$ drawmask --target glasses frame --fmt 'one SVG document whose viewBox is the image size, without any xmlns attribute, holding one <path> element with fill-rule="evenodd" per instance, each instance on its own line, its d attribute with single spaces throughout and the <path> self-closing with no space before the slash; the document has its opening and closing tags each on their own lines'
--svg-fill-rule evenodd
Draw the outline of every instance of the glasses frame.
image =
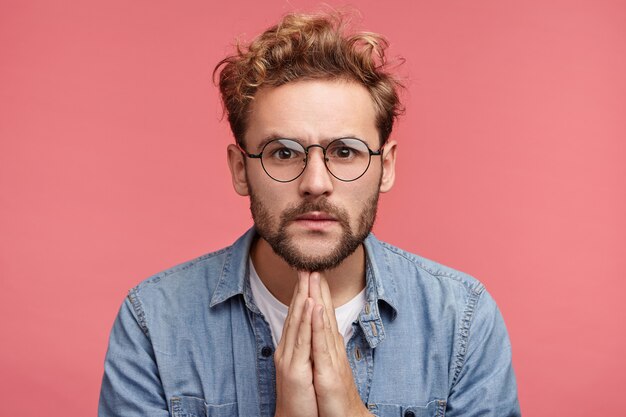
<svg viewBox="0 0 626 417">
<path fill-rule="evenodd" d="M 335 178 L 343 182 L 352 182 L 357 180 L 365 174 L 371 164 L 371 156 L 381 156 L 386 142 L 382 144 L 378 150 L 374 151 L 370 149 L 366 142 L 358 138 L 350 137 L 343 137 L 331 140 L 325 147 L 319 144 L 312 144 L 306 147 L 296 140 L 288 138 L 278 138 L 268 141 L 262 148 L 260 153 L 256 154 L 251 153 L 242 148 L 239 143 L 235 144 L 246 157 L 253 159 L 260 159 L 261 164 L 264 171 L 270 178 L 278 182 L 285 183 L 292 182 L 301 176 L 304 172 L 308 164 L 309 156 L 309 149 L 317 147 L 322 149 L 324 164 L 328 172 Z M 262 156 L 267 146 L 272 143 L 281 140 L 290 140 L 300 145 L 305 151 L 304 165 L 300 173 L 292 179 L 288 180 L 279 180 L 270 175 L 264 165 Z M 334 142 L 347 139 L 356 140 L 364 144 L 368 151 L 368 163 L 364 171 L 357 177 L 351 180 L 347 180 L 340 178 L 332 172 L 328 165 L 328 159 L 326 156 L 326 151 Z"/>
</svg>

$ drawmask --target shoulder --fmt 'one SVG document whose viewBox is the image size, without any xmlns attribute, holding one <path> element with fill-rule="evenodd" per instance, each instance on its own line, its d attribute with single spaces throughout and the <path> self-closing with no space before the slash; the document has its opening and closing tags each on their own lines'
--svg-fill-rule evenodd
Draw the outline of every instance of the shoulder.
<svg viewBox="0 0 626 417">
<path fill-rule="evenodd" d="M 434 328 L 439 328 L 443 333 L 448 333 L 455 342 L 457 348 L 462 351 L 467 346 L 470 329 L 477 326 L 488 325 L 498 318 L 500 313 L 494 300 L 488 292 L 482 282 L 468 274 L 378 240 L 374 240 L 370 245 L 375 256 L 371 263 L 375 265 L 379 291 L 385 295 L 381 297 L 392 306 L 402 322 L 428 322 Z"/>
<path fill-rule="evenodd" d="M 221 274 L 232 247 L 229 246 L 182 263 L 153 275 L 143 280 L 136 286 L 130 290 L 131 294 L 140 294 L 143 296 L 155 296 L 166 293 L 172 295 L 180 293 L 185 293 L 189 291 L 196 292 L 218 278 Z"/>
<path fill-rule="evenodd" d="M 448 296 L 463 296 L 464 300 L 470 297 L 479 297 L 486 292 L 483 283 L 471 275 L 448 266 L 407 251 L 385 242 L 378 240 L 372 236 L 369 246 L 372 248 L 371 252 L 375 258 L 374 262 L 385 281 L 392 282 L 398 289 L 426 291 L 431 296 L 435 293 L 445 292 Z"/>
<path fill-rule="evenodd" d="M 484 352 L 490 352 L 494 350 L 511 351 L 505 326 L 498 308 L 494 300 L 480 281 L 468 274 L 415 254 L 408 252 L 390 244 L 376 240 L 373 246 L 377 246 L 375 263 L 387 294 L 395 303 L 399 325 L 407 334 L 420 335 L 431 343 L 437 340 L 439 351 L 449 351 L 450 364 L 449 369 L 449 380 L 452 385 L 456 383 L 462 375 L 469 357 L 480 357 Z"/>
<path fill-rule="evenodd" d="M 232 245 L 214 252 L 208 253 L 148 277 L 129 290 L 126 302 L 130 304 L 136 320 L 146 334 L 153 333 L 155 327 L 173 319 L 177 322 L 187 320 L 207 309 L 213 292 L 227 264 L 232 252 Z"/>
<path fill-rule="evenodd" d="M 242 292 L 250 246 L 255 236 L 255 229 L 250 229 L 230 246 L 201 256 L 173 267 L 147 278 L 129 291 L 127 302 L 131 306 L 136 319 L 146 334 L 149 328 L 182 325 L 186 323 L 195 323 L 207 317 L 208 311 L 215 305 L 233 296 Z"/>
</svg>

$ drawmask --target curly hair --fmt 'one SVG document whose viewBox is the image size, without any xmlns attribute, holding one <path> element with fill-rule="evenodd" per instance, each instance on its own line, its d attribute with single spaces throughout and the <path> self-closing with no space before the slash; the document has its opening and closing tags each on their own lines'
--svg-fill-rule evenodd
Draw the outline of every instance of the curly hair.
<svg viewBox="0 0 626 417">
<path fill-rule="evenodd" d="M 376 124 L 382 145 L 391 133 L 395 119 L 403 112 L 397 91 L 403 86 L 388 70 L 389 65 L 384 53 L 389 44 L 381 35 L 367 32 L 349 34 L 347 29 L 346 20 L 340 13 L 314 15 L 298 14 L 288 14 L 276 25 L 268 29 L 247 45 L 236 44 L 236 53 L 221 60 L 214 69 L 213 77 L 219 72 L 219 86 L 224 107 L 233 134 L 238 143 L 243 146 L 249 108 L 258 89 L 265 87 L 276 87 L 297 80 L 324 79 L 342 79 L 360 84 L 368 90 L 376 109 Z"/>
</svg>

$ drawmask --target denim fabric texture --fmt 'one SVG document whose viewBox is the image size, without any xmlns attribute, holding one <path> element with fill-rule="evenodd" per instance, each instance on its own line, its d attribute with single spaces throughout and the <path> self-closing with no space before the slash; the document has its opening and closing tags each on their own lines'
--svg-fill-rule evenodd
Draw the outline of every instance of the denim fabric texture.
<svg viewBox="0 0 626 417">
<path fill-rule="evenodd" d="M 269 326 L 253 302 L 248 277 L 248 258 L 255 231 L 251 229 L 230 247 L 203 256 L 153 276 L 132 289 L 122 305 L 112 329 L 106 359 L 98 412 L 100 417 L 169 416 L 178 417 L 273 416 L 275 408 L 275 370 L 273 360 L 274 349 Z M 511 360 L 511 348 L 504 322 L 494 301 L 479 281 L 467 275 L 412 254 L 380 241 L 370 234 L 364 243 L 366 251 L 366 303 L 354 327 L 354 333 L 347 346 L 348 357 L 361 398 L 373 414 L 382 417 L 488 416 L 505 417 L 520 415 L 515 378 Z"/>
</svg>

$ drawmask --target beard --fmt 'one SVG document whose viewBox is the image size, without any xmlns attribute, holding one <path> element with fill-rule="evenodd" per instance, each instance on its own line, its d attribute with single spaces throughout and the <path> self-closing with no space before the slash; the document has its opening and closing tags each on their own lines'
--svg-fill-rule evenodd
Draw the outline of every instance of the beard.
<svg viewBox="0 0 626 417">
<path fill-rule="evenodd" d="M 378 189 L 367 201 L 359 217 L 357 230 L 354 232 L 350 226 L 348 211 L 331 204 L 326 198 L 315 201 L 306 201 L 282 211 L 278 223 L 258 196 L 257 196 L 249 186 L 250 196 L 250 208 L 257 232 L 261 237 L 267 241 L 275 253 L 288 263 L 294 269 L 304 271 L 323 271 L 333 269 L 340 264 L 360 246 L 371 231 L 375 220 L 379 195 Z M 342 231 L 341 237 L 333 249 L 328 253 L 317 256 L 305 253 L 299 249 L 293 237 L 288 236 L 287 226 L 299 216 L 314 211 L 325 212 L 333 216 L 341 227 Z M 272 226 L 277 224 L 276 229 Z"/>
</svg>

